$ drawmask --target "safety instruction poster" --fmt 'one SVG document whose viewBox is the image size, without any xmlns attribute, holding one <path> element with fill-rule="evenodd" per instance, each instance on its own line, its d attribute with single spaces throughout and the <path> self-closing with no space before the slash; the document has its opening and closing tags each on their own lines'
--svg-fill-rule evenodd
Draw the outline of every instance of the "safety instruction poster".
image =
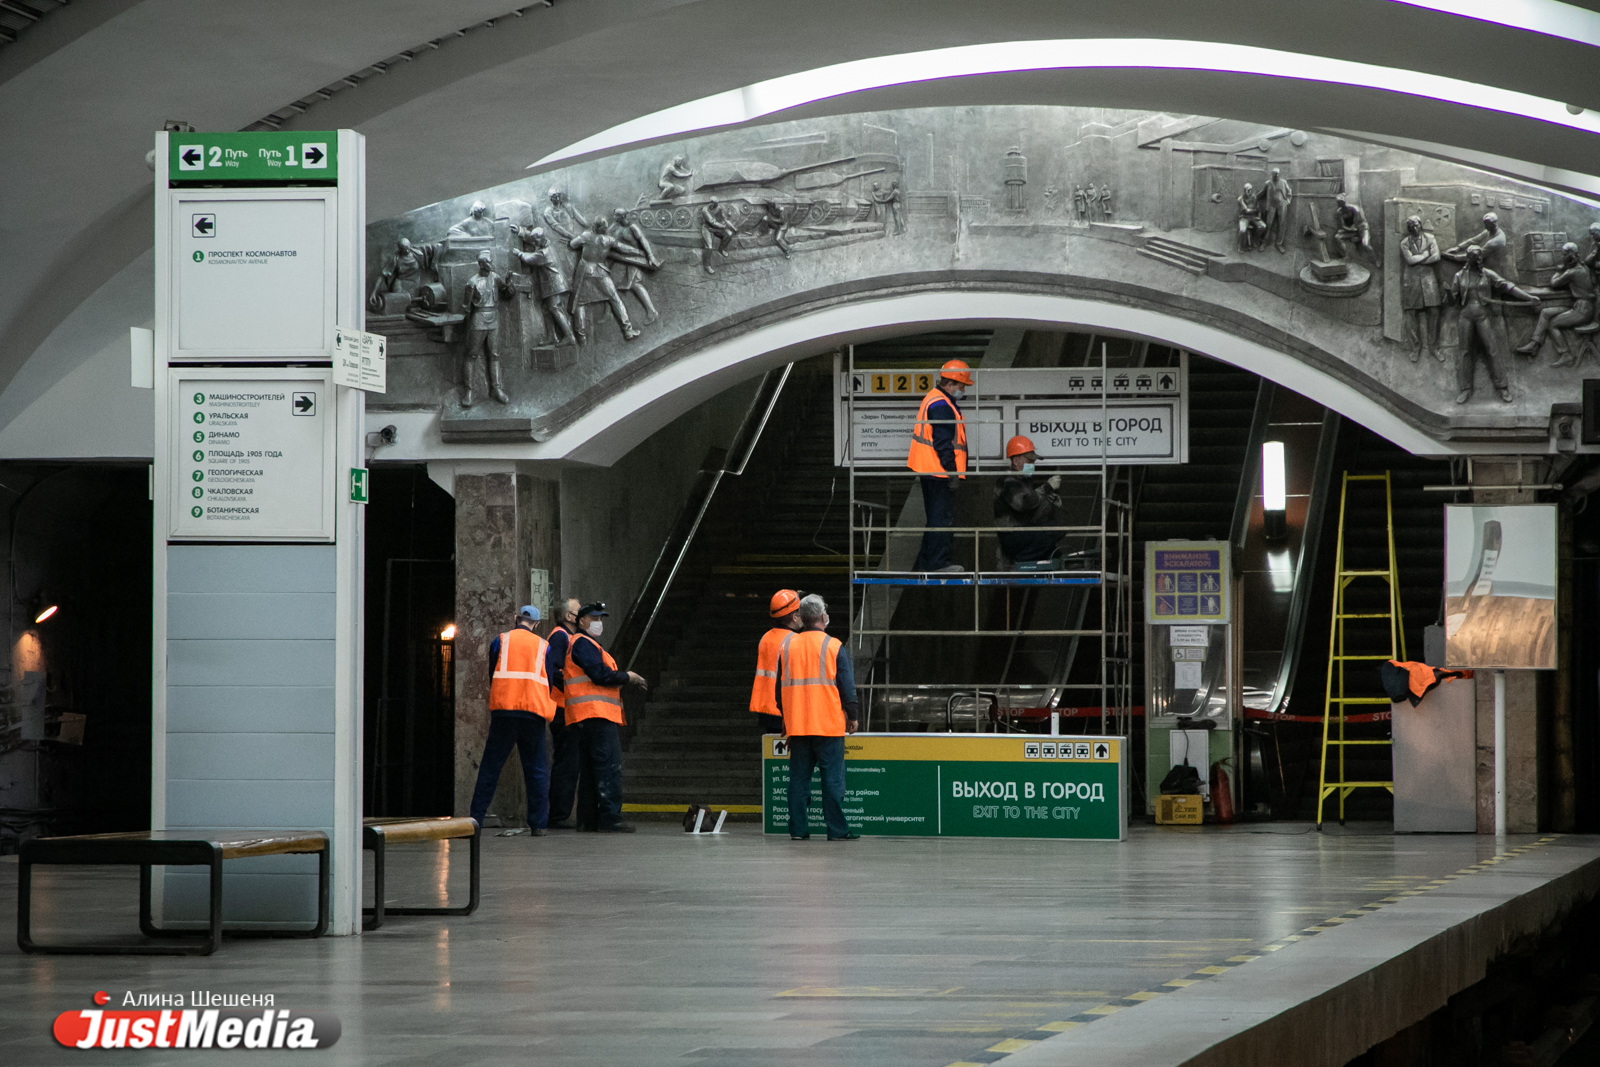
<svg viewBox="0 0 1600 1067">
<path fill-rule="evenodd" d="M 1225 541 L 1186 541 L 1147 541 L 1145 580 L 1147 622 L 1155 624 L 1227 623 L 1230 611 L 1229 544 Z"/>
<path fill-rule="evenodd" d="M 1126 833 L 1125 740 L 1121 737 L 882 733 L 846 737 L 846 790 L 844 811 L 851 828 L 862 835 L 992 837 L 1122 840 Z M 790 769 L 787 739 L 770 734 L 763 739 L 763 820 L 766 833 L 788 834 Z M 809 832 L 825 837 L 819 774 L 813 773 L 808 813 Z"/>
</svg>

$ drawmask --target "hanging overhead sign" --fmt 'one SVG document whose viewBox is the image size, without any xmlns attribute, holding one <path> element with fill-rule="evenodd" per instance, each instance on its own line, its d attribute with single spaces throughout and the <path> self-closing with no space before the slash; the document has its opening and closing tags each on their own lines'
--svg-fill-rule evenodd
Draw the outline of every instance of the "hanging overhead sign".
<svg viewBox="0 0 1600 1067">
<path fill-rule="evenodd" d="M 169 371 L 171 395 L 168 441 L 171 475 L 169 538 L 177 540 L 218 541 L 332 541 L 334 530 L 334 422 L 332 381 L 327 371 L 208 370 L 199 368 Z"/>
<path fill-rule="evenodd" d="M 168 140 L 168 186 L 199 184 L 237 183 L 261 186 L 282 183 L 335 183 L 338 176 L 337 135 L 334 131 L 267 131 L 261 132 L 201 133 L 173 133 Z"/>
<path fill-rule="evenodd" d="M 1129 464 L 1181 463 L 1187 461 L 1187 393 L 1183 368 L 1065 368 L 976 370 L 976 383 L 961 404 L 968 442 L 969 462 L 996 470 L 1005 468 L 1004 443 L 1018 433 L 1032 439 L 1041 467 Z M 937 381 L 937 372 L 858 369 L 850 372 L 840 369 L 835 418 L 835 463 L 863 468 L 904 467 L 920 402 Z"/>
</svg>

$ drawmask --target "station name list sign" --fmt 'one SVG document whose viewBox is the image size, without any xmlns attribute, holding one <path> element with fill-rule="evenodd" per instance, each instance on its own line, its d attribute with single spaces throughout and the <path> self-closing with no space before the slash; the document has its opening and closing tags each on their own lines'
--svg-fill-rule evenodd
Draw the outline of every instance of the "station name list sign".
<svg viewBox="0 0 1600 1067">
<path fill-rule="evenodd" d="M 326 372 L 298 371 L 287 377 L 280 372 L 173 370 L 170 441 L 173 476 L 170 537 L 179 540 L 333 540 L 332 479 L 327 467 L 333 429 L 331 380 Z"/>
</svg>

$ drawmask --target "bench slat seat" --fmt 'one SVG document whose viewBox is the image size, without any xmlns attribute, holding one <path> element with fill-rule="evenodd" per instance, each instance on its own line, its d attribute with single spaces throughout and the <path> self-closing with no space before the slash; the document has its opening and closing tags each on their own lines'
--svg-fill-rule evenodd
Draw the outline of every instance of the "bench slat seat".
<svg viewBox="0 0 1600 1067">
<path fill-rule="evenodd" d="M 42 838 L 24 842 L 19 852 L 18 945 L 25 953 L 133 955 L 210 955 L 221 945 L 224 859 L 315 853 L 318 857 L 318 918 L 308 929 L 277 931 L 229 931 L 236 936 L 321 937 L 328 926 L 330 884 L 328 835 L 321 830 L 261 829 L 184 828 L 160 831 L 130 832 Z M 132 865 L 140 868 L 139 926 L 144 935 L 154 939 L 181 938 L 184 944 L 128 945 L 42 945 L 31 938 L 32 867 L 38 865 Z M 205 929 L 158 929 L 151 914 L 151 883 L 153 866 L 204 866 L 209 868 L 209 914 Z"/>
<path fill-rule="evenodd" d="M 363 930 L 376 930 L 382 926 L 387 915 L 470 915 L 477 909 L 480 899 L 480 857 L 481 831 L 476 821 L 469 817 L 374 817 L 363 820 L 363 849 L 374 852 L 374 906 L 363 910 Z M 405 843 L 456 838 L 470 838 L 470 879 L 469 902 L 462 907 L 432 907 L 386 906 L 386 847 L 388 843 Z"/>
</svg>

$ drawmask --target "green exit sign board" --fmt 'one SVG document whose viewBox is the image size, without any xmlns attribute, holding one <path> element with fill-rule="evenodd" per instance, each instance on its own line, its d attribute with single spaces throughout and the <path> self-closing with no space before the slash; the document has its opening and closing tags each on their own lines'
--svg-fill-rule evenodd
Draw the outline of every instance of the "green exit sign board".
<svg viewBox="0 0 1600 1067">
<path fill-rule="evenodd" d="M 330 184 L 338 181 L 337 136 L 336 131 L 269 131 L 237 133 L 173 133 L 169 135 L 168 179 L 171 186 L 191 184 Z"/>
<path fill-rule="evenodd" d="M 987 837 L 1123 840 L 1127 830 L 1126 740 L 1120 737 L 1074 736 L 938 734 L 859 734 L 846 737 L 846 816 L 852 828 L 863 835 Z M 763 818 L 765 833 L 788 834 L 789 761 L 786 739 L 770 734 L 763 739 Z M 819 776 L 813 775 L 808 816 L 810 833 L 825 834 Z"/>
</svg>

